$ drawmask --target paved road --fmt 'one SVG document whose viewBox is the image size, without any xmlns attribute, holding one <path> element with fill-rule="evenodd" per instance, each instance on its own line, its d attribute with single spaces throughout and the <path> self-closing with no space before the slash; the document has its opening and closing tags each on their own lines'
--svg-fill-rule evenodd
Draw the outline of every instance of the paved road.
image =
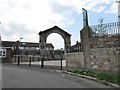
<svg viewBox="0 0 120 90">
<path fill-rule="evenodd" d="M 45 70 L 43 69 L 30 67 L 26 67 L 26 68 L 21 66 L 7 65 L 3 65 L 2 70 L 3 75 L 2 79 L 3 77 L 2 87 L 5 88 L 107 88 L 109 87 L 96 82 L 88 80 L 78 77 L 66 74 L 56 70 Z"/>
</svg>

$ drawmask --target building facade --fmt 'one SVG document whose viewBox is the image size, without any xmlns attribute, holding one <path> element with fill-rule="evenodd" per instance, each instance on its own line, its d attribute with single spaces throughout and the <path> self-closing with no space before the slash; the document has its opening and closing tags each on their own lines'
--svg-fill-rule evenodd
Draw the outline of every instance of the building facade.
<svg viewBox="0 0 120 90">
<path fill-rule="evenodd" d="M 22 42 L 16 41 L 18 42 L 12 41 L 2 41 L 2 47 L 0 49 L 0 55 L 2 59 L 2 62 L 12 62 L 13 56 L 16 55 L 26 56 L 29 55 L 37 56 L 41 56 L 41 55 L 39 47 L 39 43 L 29 42 Z M 54 46 L 51 44 L 50 43 L 46 44 L 47 51 L 46 49 L 47 56 L 48 54 L 50 59 L 51 58 L 53 54 L 54 50 Z"/>
</svg>

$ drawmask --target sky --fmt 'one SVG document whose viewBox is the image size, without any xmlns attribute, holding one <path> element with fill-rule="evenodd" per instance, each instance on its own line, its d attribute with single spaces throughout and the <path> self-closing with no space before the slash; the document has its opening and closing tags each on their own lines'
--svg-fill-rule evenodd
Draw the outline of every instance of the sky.
<svg viewBox="0 0 120 90">
<path fill-rule="evenodd" d="M 88 12 L 88 18 L 89 24 L 90 26 L 95 25 L 99 24 L 98 23 L 99 18 L 103 18 L 104 19 L 104 23 L 117 22 L 118 20 L 118 5 L 115 0 L 0 0 L 0 23 L 1 21 L 0 28 L 0 34 L 3 41 L 15 41 L 20 40 L 20 37 L 24 38 L 20 41 L 25 42 L 39 42 L 39 37 L 38 33 L 41 31 L 43 31 L 52 27 L 57 26 L 72 35 L 71 38 L 71 45 L 72 45 L 76 44 L 76 40 L 80 42 L 80 31 L 83 27 L 83 23 L 82 8 L 85 8 Z M 62 37 L 58 34 L 56 33 L 52 33 L 54 34 L 50 34 L 47 39 L 47 43 L 51 43 L 54 45 L 55 49 L 59 49 L 64 47 L 64 41 Z"/>
</svg>

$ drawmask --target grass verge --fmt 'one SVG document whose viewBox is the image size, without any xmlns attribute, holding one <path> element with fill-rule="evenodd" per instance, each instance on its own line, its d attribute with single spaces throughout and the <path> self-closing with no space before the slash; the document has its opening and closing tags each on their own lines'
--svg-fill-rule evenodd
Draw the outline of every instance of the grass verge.
<svg viewBox="0 0 120 90">
<path fill-rule="evenodd" d="M 99 73 L 97 72 L 92 71 L 78 70 L 70 70 L 68 71 L 74 73 L 88 76 L 96 78 L 100 80 L 106 81 L 112 83 L 119 85 L 120 85 L 120 76 L 117 74 L 112 73 L 100 72 Z"/>
</svg>

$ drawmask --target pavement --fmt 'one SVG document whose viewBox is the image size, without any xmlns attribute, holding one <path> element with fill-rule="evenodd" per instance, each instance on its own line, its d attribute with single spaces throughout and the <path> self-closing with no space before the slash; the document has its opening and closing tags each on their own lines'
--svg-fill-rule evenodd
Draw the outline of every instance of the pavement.
<svg viewBox="0 0 120 90">
<path fill-rule="evenodd" d="M 88 79 L 79 77 L 64 73 L 63 72 L 59 70 L 45 69 L 35 68 L 31 67 L 27 67 L 12 65 L 3 65 L 2 70 L 2 88 L 111 88 L 110 86 L 106 85 L 103 84 L 95 81 L 89 80 Z"/>
</svg>

